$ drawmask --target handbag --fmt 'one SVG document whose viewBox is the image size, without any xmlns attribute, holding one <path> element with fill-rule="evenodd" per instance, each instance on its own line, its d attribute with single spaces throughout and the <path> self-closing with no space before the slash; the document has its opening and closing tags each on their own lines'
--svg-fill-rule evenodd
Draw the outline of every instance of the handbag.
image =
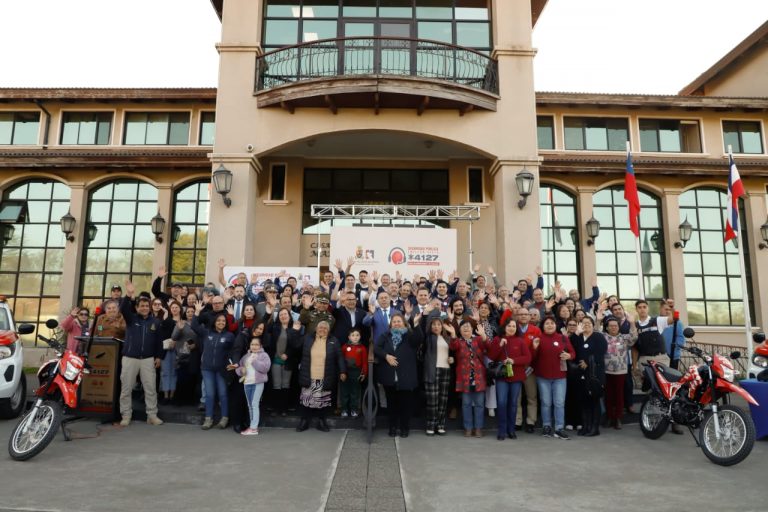
<svg viewBox="0 0 768 512">
<path fill-rule="evenodd" d="M 595 362 L 593 356 L 589 356 L 588 368 L 584 377 L 585 379 L 585 390 L 588 396 L 592 398 L 601 398 L 604 393 L 604 387 L 597 375 Z"/>
<path fill-rule="evenodd" d="M 511 369 L 507 364 L 502 361 L 489 361 L 487 368 L 487 373 L 489 384 L 493 382 L 497 379 L 503 379 L 508 378 L 513 376 Z M 507 359 L 509 357 L 506 343 L 505 346 L 505 355 Z"/>
</svg>

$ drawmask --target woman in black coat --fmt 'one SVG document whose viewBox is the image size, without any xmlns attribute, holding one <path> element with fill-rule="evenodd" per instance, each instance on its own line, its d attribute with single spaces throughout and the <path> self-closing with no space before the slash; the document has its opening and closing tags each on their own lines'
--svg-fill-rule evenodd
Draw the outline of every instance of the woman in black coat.
<svg viewBox="0 0 768 512">
<path fill-rule="evenodd" d="M 301 361 L 299 369 L 299 383 L 302 388 L 300 398 L 301 420 L 296 430 L 300 432 L 308 429 L 311 416 L 315 414 L 318 418 L 317 429 L 326 433 L 330 430 L 325 419 L 327 411 L 332 405 L 332 392 L 338 387 L 338 380 L 346 381 L 346 364 L 341 349 L 341 344 L 330 333 L 330 324 L 323 320 L 318 323 L 315 332 L 302 338 L 295 338 L 292 342 L 295 348 L 301 348 Z"/>
<path fill-rule="evenodd" d="M 422 344 L 424 339 L 422 331 L 418 326 L 421 319 L 420 314 L 412 319 L 417 328 L 409 329 L 404 316 L 395 312 L 390 319 L 390 329 L 379 336 L 374 345 L 374 352 L 379 361 L 377 368 L 378 382 L 383 385 L 386 394 L 389 417 L 389 436 L 395 437 L 399 426 L 401 437 L 408 437 L 409 433 L 410 420 L 413 410 L 416 395 L 414 391 L 418 386 L 417 359 L 417 351 Z"/>
<path fill-rule="evenodd" d="M 270 383 L 268 391 L 269 401 L 274 412 L 286 417 L 289 408 L 295 400 L 291 396 L 291 386 L 292 376 L 298 367 L 300 354 L 295 347 L 301 340 L 302 327 L 299 321 L 293 322 L 290 309 L 283 308 L 278 311 L 277 318 L 267 323 L 267 330 L 270 335 L 270 343 L 265 349 L 272 362 L 270 373 Z"/>
<path fill-rule="evenodd" d="M 581 399 L 582 415 L 582 428 L 577 434 L 589 437 L 600 435 L 599 426 L 601 414 L 601 399 L 605 385 L 605 357 L 607 350 L 607 342 L 603 334 L 594 330 L 594 320 L 587 315 L 582 321 L 581 326 L 582 333 L 577 335 L 577 342 L 573 343 L 576 353 L 575 359 L 582 374 L 579 393 Z"/>
</svg>

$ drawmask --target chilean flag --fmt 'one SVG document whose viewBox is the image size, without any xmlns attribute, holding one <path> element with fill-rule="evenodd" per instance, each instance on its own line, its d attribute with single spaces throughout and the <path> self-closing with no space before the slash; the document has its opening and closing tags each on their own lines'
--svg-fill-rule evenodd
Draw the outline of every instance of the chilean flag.
<svg viewBox="0 0 768 512">
<path fill-rule="evenodd" d="M 736 238 L 739 228 L 739 213 L 738 204 L 739 198 L 745 195 L 744 188 L 736 165 L 731 154 L 729 156 L 729 175 L 726 219 L 725 230 L 725 243 L 730 240 Z"/>
<path fill-rule="evenodd" d="M 628 202 L 630 230 L 638 239 L 640 235 L 639 228 L 639 216 L 641 208 L 639 200 L 638 191 L 635 177 L 634 168 L 632 162 L 631 152 L 627 151 L 624 198 Z"/>
</svg>

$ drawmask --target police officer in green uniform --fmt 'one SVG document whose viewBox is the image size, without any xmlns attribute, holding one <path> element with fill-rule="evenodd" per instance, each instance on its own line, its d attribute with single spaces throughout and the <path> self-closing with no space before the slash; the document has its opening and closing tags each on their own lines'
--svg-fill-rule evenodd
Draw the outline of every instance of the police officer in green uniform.
<svg viewBox="0 0 768 512">
<path fill-rule="evenodd" d="M 332 331 L 335 320 L 329 309 L 330 298 L 328 294 L 323 292 L 318 294 L 313 300 L 311 293 L 302 295 L 302 307 L 299 319 L 300 323 L 306 327 L 306 334 L 314 334 L 317 326 L 322 320 L 328 322 L 331 330 Z"/>
</svg>

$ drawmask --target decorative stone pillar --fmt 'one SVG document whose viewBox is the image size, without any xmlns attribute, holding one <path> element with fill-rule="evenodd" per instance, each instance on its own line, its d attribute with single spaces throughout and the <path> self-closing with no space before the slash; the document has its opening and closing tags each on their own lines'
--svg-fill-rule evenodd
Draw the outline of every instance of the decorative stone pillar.
<svg viewBox="0 0 768 512">
<path fill-rule="evenodd" d="M 674 189 L 665 189 L 664 194 L 661 199 L 664 239 L 666 272 L 668 295 L 675 300 L 675 309 L 679 311 L 681 321 L 686 325 L 688 324 L 687 303 L 685 284 L 684 248 L 675 248 L 674 244 L 679 241 L 679 226 L 681 222 L 679 204 L 680 190 Z"/>
<path fill-rule="evenodd" d="M 87 234 L 87 206 L 88 192 L 85 188 L 85 184 L 81 182 L 71 182 L 70 187 L 70 204 L 69 211 L 76 220 L 75 230 L 73 234 L 76 239 L 72 242 L 66 241 L 63 260 L 59 312 L 63 314 L 69 312 L 69 308 L 78 303 L 80 280 L 82 264 L 82 258 L 88 245 Z"/>
<path fill-rule="evenodd" d="M 586 229 L 586 224 L 593 214 L 593 195 L 596 190 L 594 187 L 578 187 L 577 202 L 577 214 L 576 219 L 580 246 L 576 248 L 580 252 L 581 272 L 581 278 L 582 280 L 580 284 L 583 296 L 591 296 L 591 285 L 593 280 L 597 275 L 595 246 L 586 244 L 589 239 Z"/>
</svg>

